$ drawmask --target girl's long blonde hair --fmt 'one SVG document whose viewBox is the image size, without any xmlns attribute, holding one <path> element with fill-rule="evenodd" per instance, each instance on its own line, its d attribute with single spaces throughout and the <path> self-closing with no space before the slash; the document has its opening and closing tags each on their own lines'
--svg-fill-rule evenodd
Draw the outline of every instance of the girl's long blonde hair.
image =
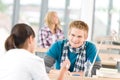
<svg viewBox="0 0 120 80">
<path fill-rule="evenodd" d="M 51 28 L 51 26 L 54 14 L 58 14 L 54 11 L 51 11 L 47 13 L 44 20 L 45 20 L 46 25 L 50 28 Z M 60 30 L 61 25 L 60 27 L 60 21 L 58 17 L 58 24 L 55 24 L 55 28 L 57 29 L 58 27 Z"/>
</svg>

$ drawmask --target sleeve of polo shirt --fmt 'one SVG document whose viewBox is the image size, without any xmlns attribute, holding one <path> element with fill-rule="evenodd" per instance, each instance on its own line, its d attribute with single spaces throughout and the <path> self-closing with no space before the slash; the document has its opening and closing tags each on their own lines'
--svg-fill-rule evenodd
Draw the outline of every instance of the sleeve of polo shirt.
<svg viewBox="0 0 120 80">
<path fill-rule="evenodd" d="M 55 59 L 55 61 L 58 57 L 59 48 L 58 43 L 58 42 L 55 42 L 50 48 L 47 52 L 46 54 L 51 57 Z"/>
<path fill-rule="evenodd" d="M 53 44 L 47 52 L 44 58 L 45 65 L 47 73 L 49 73 L 49 72 L 52 68 L 55 62 L 55 60 L 56 60 L 58 55 L 57 55 L 59 50 L 58 49 L 58 43 L 57 42 Z"/>
<path fill-rule="evenodd" d="M 87 45 L 89 46 L 86 47 L 87 59 L 89 59 L 92 63 L 94 59 L 97 52 L 97 48 L 96 48 L 95 44 L 91 43 Z M 100 57 L 98 56 L 97 55 L 96 61 L 100 61 Z"/>
<path fill-rule="evenodd" d="M 87 46 L 87 59 L 89 59 L 92 63 L 94 59 L 97 52 L 97 48 L 96 48 L 95 44 L 91 43 Z M 92 69 L 92 75 L 95 75 L 96 74 L 96 70 L 101 68 L 101 61 L 99 56 L 98 55 Z"/>
</svg>

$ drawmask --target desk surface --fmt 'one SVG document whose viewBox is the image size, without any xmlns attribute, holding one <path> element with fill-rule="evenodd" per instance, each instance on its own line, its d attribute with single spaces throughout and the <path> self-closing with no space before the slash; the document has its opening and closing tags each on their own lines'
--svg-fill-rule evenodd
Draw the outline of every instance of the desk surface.
<svg viewBox="0 0 120 80">
<path fill-rule="evenodd" d="M 101 60 L 102 65 L 111 66 L 115 67 L 117 63 L 115 60 Z"/>
<path fill-rule="evenodd" d="M 35 52 L 47 52 L 48 48 L 42 48 L 36 47 Z"/>
<path fill-rule="evenodd" d="M 63 80 L 120 80 L 120 79 L 116 78 L 110 78 L 100 77 L 95 77 L 97 76 L 93 77 L 88 78 L 90 77 L 86 77 L 74 76 L 68 76 Z M 57 80 L 57 76 L 55 75 L 49 75 L 49 78 L 52 80 Z"/>
<path fill-rule="evenodd" d="M 99 75 L 91 77 L 87 77 L 77 76 L 68 75 L 64 77 L 66 78 L 63 80 L 120 80 L 120 78 L 114 78 L 107 76 L 97 76 Z M 52 73 L 48 74 L 48 75 L 51 80 L 57 80 L 57 78 L 59 74 L 57 71 L 57 74 L 55 70 L 55 73 Z M 109 72 L 110 71 L 111 73 L 111 69 L 106 68 L 108 69 L 104 68 L 102 68 L 101 70 Z M 116 71 L 114 68 L 112 71 L 115 75 L 116 76 L 116 72 L 117 74 L 118 75 L 120 75 L 120 73 L 118 73 Z"/>
<path fill-rule="evenodd" d="M 120 72 L 119 74 L 117 69 L 104 68 L 99 69 L 101 70 L 97 70 L 96 75 L 100 77 L 113 78 L 119 79 L 120 80 Z"/>
<path fill-rule="evenodd" d="M 100 55 L 102 65 L 109 66 L 116 67 L 117 61 L 117 59 L 120 59 L 120 54 L 108 53 L 99 53 L 99 57 Z"/>
</svg>

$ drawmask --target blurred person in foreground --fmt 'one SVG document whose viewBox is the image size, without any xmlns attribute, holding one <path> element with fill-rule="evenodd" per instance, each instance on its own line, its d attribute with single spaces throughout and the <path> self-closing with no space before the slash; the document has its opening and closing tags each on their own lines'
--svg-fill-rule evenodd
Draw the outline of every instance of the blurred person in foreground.
<svg viewBox="0 0 120 80">
<path fill-rule="evenodd" d="M 32 28 L 28 25 L 23 23 L 19 23 L 14 26 L 13 27 L 11 31 L 11 33 L 7 39 L 5 43 L 6 54 L 1 57 L 0 60 L 0 80 L 49 80 L 49 78 L 45 70 L 45 67 L 43 59 L 42 59 L 34 54 L 35 46 L 35 34 Z M 66 64 L 70 65 L 70 62 L 66 60 L 67 61 L 64 61 L 63 65 L 62 65 L 60 73 L 58 77 L 58 80 L 63 80 L 64 76 L 64 75 L 68 69 L 66 68 Z"/>
<path fill-rule="evenodd" d="M 88 30 L 89 30 L 88 26 L 85 22 L 78 20 L 71 22 L 69 26 L 68 33 L 68 39 L 63 40 L 55 42 L 49 49 L 46 53 L 45 57 L 44 58 L 46 69 L 48 73 L 52 71 L 52 68 L 51 68 L 55 63 L 55 69 L 59 70 L 61 68 L 60 64 L 64 62 L 63 61 L 67 59 L 68 60 L 69 60 L 71 64 L 69 70 L 71 72 L 76 72 L 76 73 L 80 72 L 82 74 L 84 72 L 84 68 L 85 68 L 84 64 L 88 59 L 92 63 L 94 59 L 97 52 L 97 48 L 96 48 L 95 44 L 91 43 L 93 42 L 87 41 L 88 35 Z M 92 74 L 96 74 L 95 71 L 101 67 L 101 61 L 99 56 L 97 54 L 97 57 L 95 61 L 95 63 L 92 70 Z"/>
</svg>

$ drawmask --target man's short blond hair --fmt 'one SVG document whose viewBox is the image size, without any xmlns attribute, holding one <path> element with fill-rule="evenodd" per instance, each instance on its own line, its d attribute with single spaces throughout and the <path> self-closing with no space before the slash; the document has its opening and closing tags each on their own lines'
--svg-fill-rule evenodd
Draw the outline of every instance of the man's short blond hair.
<svg viewBox="0 0 120 80">
<path fill-rule="evenodd" d="M 78 20 L 74 21 L 73 21 L 70 23 L 68 32 L 70 33 L 71 29 L 73 28 L 77 28 L 81 30 L 84 30 L 85 32 L 85 37 L 89 36 L 88 35 L 89 28 L 87 24 L 85 22 Z"/>
</svg>

